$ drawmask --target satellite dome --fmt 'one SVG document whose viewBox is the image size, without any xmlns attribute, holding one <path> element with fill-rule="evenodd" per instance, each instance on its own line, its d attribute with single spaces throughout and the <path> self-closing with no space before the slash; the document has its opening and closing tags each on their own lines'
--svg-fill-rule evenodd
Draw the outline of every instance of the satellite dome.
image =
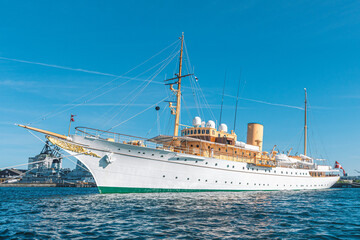
<svg viewBox="0 0 360 240">
<path fill-rule="evenodd" d="M 215 122 L 211 120 L 210 120 L 206 123 L 206 127 L 211 128 L 215 128 Z"/>
<path fill-rule="evenodd" d="M 198 127 L 201 126 L 201 118 L 197 116 L 193 119 L 193 121 L 192 122 L 194 127 Z"/>
<path fill-rule="evenodd" d="M 227 132 L 228 130 L 228 128 L 226 124 L 222 123 L 221 125 L 220 123 L 219 130 L 220 131 Z"/>
</svg>

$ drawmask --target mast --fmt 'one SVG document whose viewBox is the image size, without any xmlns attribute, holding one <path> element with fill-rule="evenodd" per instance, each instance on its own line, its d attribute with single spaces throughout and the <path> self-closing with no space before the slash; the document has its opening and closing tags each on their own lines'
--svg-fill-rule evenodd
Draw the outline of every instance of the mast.
<svg viewBox="0 0 360 240">
<path fill-rule="evenodd" d="M 305 119 L 304 130 L 304 154 L 306 157 L 307 151 L 307 92 L 306 88 L 304 88 L 305 92 L 305 117 L 304 121 Z"/>
<path fill-rule="evenodd" d="M 180 115 L 181 103 L 181 83 L 182 65 L 183 48 L 184 34 L 185 33 L 182 33 L 181 40 L 180 58 L 179 63 L 179 72 L 177 75 L 178 80 L 177 83 L 178 87 L 176 91 L 176 105 L 175 118 L 174 135 L 175 137 L 178 136 L 179 124 Z"/>
</svg>

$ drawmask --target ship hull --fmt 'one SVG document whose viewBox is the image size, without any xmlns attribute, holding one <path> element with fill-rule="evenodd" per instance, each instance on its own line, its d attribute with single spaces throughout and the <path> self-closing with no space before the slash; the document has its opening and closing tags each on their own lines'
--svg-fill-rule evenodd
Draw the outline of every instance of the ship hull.
<svg viewBox="0 0 360 240">
<path fill-rule="evenodd" d="M 267 191 L 288 190 L 321 189 L 330 188 L 339 178 L 338 176 L 318 177 L 309 176 L 309 170 L 301 169 L 274 167 L 276 168 L 261 167 L 238 161 L 221 160 L 215 158 L 195 157 L 191 155 L 182 155 L 169 151 L 106 141 L 104 140 L 86 138 L 81 136 L 74 136 L 74 142 L 83 146 L 99 156 L 79 154 L 69 150 L 65 150 L 81 161 L 91 172 L 97 184 L 100 193 L 122 193 L 145 192 L 193 192 L 216 191 Z"/>
</svg>

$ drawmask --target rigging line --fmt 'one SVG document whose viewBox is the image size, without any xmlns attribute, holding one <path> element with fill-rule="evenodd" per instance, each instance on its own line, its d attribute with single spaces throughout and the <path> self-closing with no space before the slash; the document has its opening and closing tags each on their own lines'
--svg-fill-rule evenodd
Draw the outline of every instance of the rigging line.
<svg viewBox="0 0 360 240">
<path fill-rule="evenodd" d="M 119 75 L 90 70 L 83 69 L 79 68 L 75 68 L 64 66 L 43 63 L 31 61 L 24 60 L 12 58 L 2 57 L 0 55 L 0 59 L 11 61 L 38 65 L 55 68 L 66 70 L 83 72 L 93 74 L 107 76 L 115 77 L 119 77 Z M 177 40 L 154 55 L 145 61 L 135 67 L 131 69 L 127 72 L 122 75 L 124 75 L 130 72 L 144 64 L 161 53 L 176 43 L 180 41 L 177 38 Z"/>
<path fill-rule="evenodd" d="M 146 139 L 147 137 L 150 133 L 156 124 L 157 122 L 157 120 L 156 120 L 150 130 L 149 130 L 145 136 Z M 165 106 L 164 108 L 160 114 L 159 118 L 161 118 L 162 114 L 164 113 L 167 108 Z"/>
<path fill-rule="evenodd" d="M 216 119 L 214 114 L 210 107 L 209 103 L 208 103 L 206 98 L 202 90 L 201 89 L 200 84 L 198 82 L 194 82 L 198 85 L 198 87 L 200 90 L 201 95 L 204 101 L 205 105 L 207 108 L 210 114 L 213 118 L 214 119 Z"/>
<path fill-rule="evenodd" d="M 185 101 L 185 97 L 184 99 L 183 95 L 181 95 L 183 102 L 184 107 L 187 111 L 187 113 L 189 117 L 189 119 L 192 119 L 192 116 L 190 112 L 188 107 L 187 106 L 186 102 Z"/>
<path fill-rule="evenodd" d="M 59 112 L 55 112 L 53 115 L 47 116 L 47 119 L 50 118 L 54 117 L 60 114 L 70 110 L 79 106 L 84 105 L 93 100 L 106 94 L 111 91 L 124 85 L 132 80 L 133 79 L 130 79 L 114 87 L 107 90 L 106 91 L 99 94 L 95 96 L 94 97 L 84 101 L 85 102 L 79 103 L 77 104 Z M 144 81 L 143 85 L 144 84 L 147 83 L 147 85 L 151 83 L 151 81 Z M 115 78 L 113 81 L 116 80 Z"/>
<path fill-rule="evenodd" d="M 162 63 L 166 61 L 171 55 L 172 57 L 172 54 L 176 55 L 177 53 L 174 54 L 174 51 L 177 49 L 174 49 L 169 56 L 157 64 L 153 67 L 150 69 L 152 69 L 156 66 L 157 66 Z M 104 116 L 115 109 L 116 107 L 116 105 L 115 105 L 103 114 L 102 115 L 97 122 Z M 118 103 L 120 103 L 129 96 L 138 88 L 142 86 L 143 85 L 139 85 L 136 89 L 132 90 L 126 97 L 121 99 Z M 140 74 L 135 77 L 136 78 L 145 73 L 146 71 Z M 147 83 L 145 82 L 143 83 L 141 84 L 143 84 Z M 105 123 L 106 124 L 108 121 Z M 151 76 L 153 76 L 152 74 Z"/>
<path fill-rule="evenodd" d="M 121 110 L 125 108 L 135 100 L 145 89 L 151 82 L 150 80 L 133 98 L 129 101 L 127 105 L 123 106 L 119 112 L 112 117 L 109 121 L 115 118 L 121 111 Z M 164 68 L 172 61 L 177 54 L 175 54 L 169 59 L 168 62 L 163 64 L 153 75 L 151 80 L 153 80 L 157 75 L 161 73 Z M 125 111 L 123 111 L 120 117 L 122 117 L 124 115 Z"/>
<path fill-rule="evenodd" d="M 200 93 L 199 95 L 201 96 L 202 94 L 205 105 L 206 108 L 207 106 L 207 110 L 211 113 L 210 114 L 215 120 L 215 117 L 211 109 L 209 104 L 208 103 L 202 90 L 199 83 L 196 80 L 195 82 L 195 86 L 198 85 L 198 90 Z M 185 53 L 187 57 L 188 61 L 187 60 L 188 64 L 192 64 L 190 62 L 190 60 L 187 49 L 186 44 L 185 45 Z M 188 66 L 191 67 L 191 66 L 192 65 Z"/>
<path fill-rule="evenodd" d="M 200 109 L 200 105 L 194 84 L 194 80 L 193 76 L 194 75 L 190 76 L 190 83 L 191 89 L 195 104 L 197 113 L 201 118 L 204 118 L 204 115 L 202 109 Z M 184 42 L 184 47 L 185 55 L 187 60 L 185 66 L 188 72 L 190 72 L 191 66 L 191 64 L 189 56 L 187 49 L 186 42 Z M 194 72 L 195 71 L 191 72 L 194 73 Z"/>
<path fill-rule="evenodd" d="M 51 147 L 48 143 L 44 141 L 32 132 L 30 130 L 26 130 L 35 137 L 46 145 L 51 148 Z M 63 158 L 65 158 L 69 160 L 73 163 L 76 165 L 74 166 L 78 166 L 82 168 L 87 171 L 89 171 L 89 170 L 85 168 L 80 165 L 79 165 L 72 160 L 68 157 L 67 156 L 63 156 Z M 56 152 L 62 156 L 63 154 L 59 151 L 55 149 L 52 149 Z M 75 154 L 78 155 L 80 154 Z"/>
<path fill-rule="evenodd" d="M 141 63 L 134 67 L 129 70 L 123 74 L 119 76 L 111 74 L 106 73 L 102 73 L 103 75 L 112 76 L 116 77 L 116 78 L 102 85 L 96 89 L 78 98 L 70 103 L 62 107 L 64 107 L 81 99 L 89 95 L 106 86 L 118 79 L 121 78 L 123 78 L 127 74 L 138 68 L 158 55 L 163 52 L 167 49 L 174 45 L 176 42 L 179 45 L 180 40 L 176 40 L 171 44 Z M 8 58 L 0 57 L 0 59 L 3 59 L 15 61 L 27 63 L 39 64 L 44 66 L 48 66 L 53 67 L 58 65 L 52 65 L 40 63 L 33 62 L 16 59 L 12 59 Z M 68 70 L 72 70 L 76 71 L 76 69 L 65 67 Z M 93 71 L 85 70 L 85 71 L 93 73 L 95 73 L 95 71 Z M 60 67 L 63 69 L 64 69 L 61 65 Z M 42 118 L 40 120 L 45 117 L 40 117 Z M 135 80 L 137 79 L 132 79 Z"/>
<path fill-rule="evenodd" d="M 222 98 L 221 102 L 220 117 L 219 122 L 221 125 L 222 115 L 223 105 L 224 95 L 225 87 L 227 71 L 225 71 L 224 83 L 223 84 Z"/>
<path fill-rule="evenodd" d="M 156 103 L 147 108 L 131 117 L 132 118 L 127 118 L 129 119 L 125 120 L 118 124 L 107 130 L 108 131 L 112 130 L 112 129 L 117 127 L 130 120 L 146 111 L 154 106 L 167 99 L 169 97 L 166 97 Z"/>
</svg>

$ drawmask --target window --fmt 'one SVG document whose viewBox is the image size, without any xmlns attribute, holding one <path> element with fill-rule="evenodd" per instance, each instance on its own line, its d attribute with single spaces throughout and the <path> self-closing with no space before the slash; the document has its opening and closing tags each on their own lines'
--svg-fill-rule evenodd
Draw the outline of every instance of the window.
<svg viewBox="0 0 360 240">
<path fill-rule="evenodd" d="M 199 145 L 196 145 L 197 148 L 199 148 Z"/>
<path fill-rule="evenodd" d="M 190 132 L 189 129 L 188 131 L 187 129 L 187 136 Z"/>
<path fill-rule="evenodd" d="M 201 132 L 200 128 L 198 131 L 198 134 L 202 133 Z"/>
<path fill-rule="evenodd" d="M 220 137 L 220 134 L 218 134 L 218 137 Z"/>
<path fill-rule="evenodd" d="M 191 134 L 193 134 L 193 130 L 191 130 Z"/>
<path fill-rule="evenodd" d="M 209 130 L 206 130 L 206 134 L 209 134 Z"/>
<path fill-rule="evenodd" d="M 205 134 L 205 130 L 202 130 L 202 134 Z"/>
</svg>

